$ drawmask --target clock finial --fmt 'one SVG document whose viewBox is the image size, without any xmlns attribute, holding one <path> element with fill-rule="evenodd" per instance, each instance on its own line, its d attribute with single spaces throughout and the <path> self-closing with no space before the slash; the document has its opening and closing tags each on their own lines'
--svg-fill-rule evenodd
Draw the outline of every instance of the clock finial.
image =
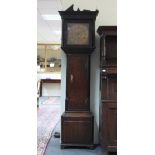
<svg viewBox="0 0 155 155">
<path fill-rule="evenodd" d="M 66 9 L 66 11 L 75 11 L 73 9 L 74 5 L 73 3 L 69 8 Z"/>
</svg>

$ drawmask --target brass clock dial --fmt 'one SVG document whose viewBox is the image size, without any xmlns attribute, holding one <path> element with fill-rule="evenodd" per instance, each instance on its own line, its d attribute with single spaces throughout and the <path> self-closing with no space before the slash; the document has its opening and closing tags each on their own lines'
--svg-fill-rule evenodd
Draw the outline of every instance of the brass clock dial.
<svg viewBox="0 0 155 155">
<path fill-rule="evenodd" d="M 88 45 L 89 43 L 89 24 L 87 23 L 68 23 L 67 26 L 67 44 L 70 45 Z"/>
</svg>

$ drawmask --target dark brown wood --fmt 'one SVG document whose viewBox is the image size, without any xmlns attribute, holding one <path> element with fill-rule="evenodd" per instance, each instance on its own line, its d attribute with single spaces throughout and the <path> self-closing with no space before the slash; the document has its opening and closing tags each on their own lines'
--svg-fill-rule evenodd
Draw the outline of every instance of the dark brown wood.
<svg viewBox="0 0 155 155">
<path fill-rule="evenodd" d="M 94 117 L 90 110 L 90 55 L 95 48 L 95 21 L 98 11 L 87 11 L 89 10 L 81 11 L 74 11 L 72 6 L 65 11 L 59 11 L 62 19 L 62 40 L 61 47 L 67 55 L 67 66 L 66 89 L 65 112 L 61 118 L 61 148 L 72 146 L 71 147 L 79 146 L 82 147 L 89 147 L 90 149 L 94 148 L 93 139 L 94 131 L 94 127 L 93 123 L 94 121 Z"/>
<path fill-rule="evenodd" d="M 39 99 L 41 90 L 40 89 L 41 83 L 39 79 L 37 82 L 37 107 L 39 107 Z"/>
<path fill-rule="evenodd" d="M 87 55 L 75 54 L 69 54 L 71 55 L 67 55 L 67 83 L 66 88 L 67 86 L 66 93 L 66 111 L 89 111 L 90 105 L 89 99 L 90 97 L 90 67 L 89 69 L 90 63 L 90 56 L 86 54 Z"/>
<path fill-rule="evenodd" d="M 81 11 L 67 10 L 65 11 L 59 11 L 59 13 L 61 16 L 63 22 L 62 23 L 62 43 L 61 47 L 64 51 L 66 53 L 77 53 L 86 54 L 86 53 L 90 54 L 94 51 L 95 47 L 95 23 L 96 17 L 98 14 L 98 10 L 94 11 L 88 11 L 90 10 Z M 89 43 L 86 45 L 68 45 L 67 42 L 67 24 L 69 23 L 85 23 L 89 24 Z"/>
<path fill-rule="evenodd" d="M 59 79 L 41 79 L 41 82 L 44 83 L 61 83 L 61 80 Z"/>
<path fill-rule="evenodd" d="M 103 127 L 102 125 L 102 130 L 101 134 L 103 138 L 101 144 L 102 148 L 106 150 L 111 152 L 116 151 L 117 145 L 117 103 L 114 101 L 102 101 L 102 123 Z"/>
<path fill-rule="evenodd" d="M 102 38 L 103 34 L 105 37 L 106 35 L 111 36 L 112 35 L 113 37 L 113 35 L 117 36 L 117 26 L 99 26 L 97 30 L 98 33 Z"/>
<path fill-rule="evenodd" d="M 71 112 L 67 113 L 67 112 L 63 114 L 62 117 L 61 122 L 62 120 L 62 133 L 64 133 L 62 136 L 62 141 L 61 146 L 65 147 L 72 146 L 78 146 L 93 147 L 93 119 L 94 119 L 93 115 L 89 112 L 82 112 L 84 113 L 78 112 Z"/>
<path fill-rule="evenodd" d="M 100 80 L 101 99 L 100 108 L 100 140 L 101 146 L 103 151 L 113 152 L 117 152 L 117 27 L 115 26 L 100 26 L 97 31 L 100 36 L 100 65 L 101 69 Z"/>
<path fill-rule="evenodd" d="M 101 80 L 102 85 L 101 92 L 103 101 L 104 100 L 117 100 L 117 76 L 104 76 L 103 74 L 102 78 L 102 82 Z"/>
<path fill-rule="evenodd" d="M 61 80 L 59 79 L 41 79 L 40 84 L 40 96 L 42 96 L 42 87 L 43 83 L 61 83 Z"/>
</svg>

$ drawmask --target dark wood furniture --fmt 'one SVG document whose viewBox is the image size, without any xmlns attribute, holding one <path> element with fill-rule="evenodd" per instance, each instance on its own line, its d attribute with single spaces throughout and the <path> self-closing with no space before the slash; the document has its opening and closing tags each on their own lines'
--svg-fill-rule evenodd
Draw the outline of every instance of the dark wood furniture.
<svg viewBox="0 0 155 155">
<path fill-rule="evenodd" d="M 40 82 L 40 96 L 42 96 L 42 89 L 43 83 L 61 83 L 61 80 L 59 79 L 41 79 Z"/>
<path fill-rule="evenodd" d="M 93 144 L 93 125 L 94 117 L 92 113 L 88 112 L 67 112 L 62 115 L 61 123 L 62 127 L 62 133 L 61 138 L 62 142 L 61 147 L 63 148 L 66 146 L 75 146 L 88 147 L 92 148 L 94 147 Z"/>
<path fill-rule="evenodd" d="M 40 85 L 41 83 L 39 79 L 37 82 L 37 107 L 39 107 L 39 103 L 40 91 Z"/>
<path fill-rule="evenodd" d="M 76 11 L 73 10 L 73 5 L 65 11 L 59 11 L 62 19 L 62 42 L 61 47 L 67 55 L 67 65 L 66 90 L 65 111 L 62 115 L 61 120 L 61 148 L 72 146 L 79 146 L 93 148 L 95 143 L 93 141 L 94 137 L 94 117 L 90 110 L 90 56 L 95 48 L 95 21 L 98 11 L 87 11 L 89 10 L 81 11 L 79 9 Z"/>
<path fill-rule="evenodd" d="M 109 152 L 117 152 L 117 27 L 115 26 L 100 26 L 97 31 L 100 36 L 100 87 L 101 94 L 100 113 L 100 141 L 103 151 L 107 150 Z"/>
</svg>

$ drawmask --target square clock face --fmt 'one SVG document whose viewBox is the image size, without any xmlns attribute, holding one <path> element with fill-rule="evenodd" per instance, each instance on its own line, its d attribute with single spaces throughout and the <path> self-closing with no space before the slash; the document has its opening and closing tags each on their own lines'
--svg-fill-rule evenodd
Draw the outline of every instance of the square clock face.
<svg viewBox="0 0 155 155">
<path fill-rule="evenodd" d="M 67 23 L 67 45 L 89 45 L 89 23 Z"/>
</svg>

